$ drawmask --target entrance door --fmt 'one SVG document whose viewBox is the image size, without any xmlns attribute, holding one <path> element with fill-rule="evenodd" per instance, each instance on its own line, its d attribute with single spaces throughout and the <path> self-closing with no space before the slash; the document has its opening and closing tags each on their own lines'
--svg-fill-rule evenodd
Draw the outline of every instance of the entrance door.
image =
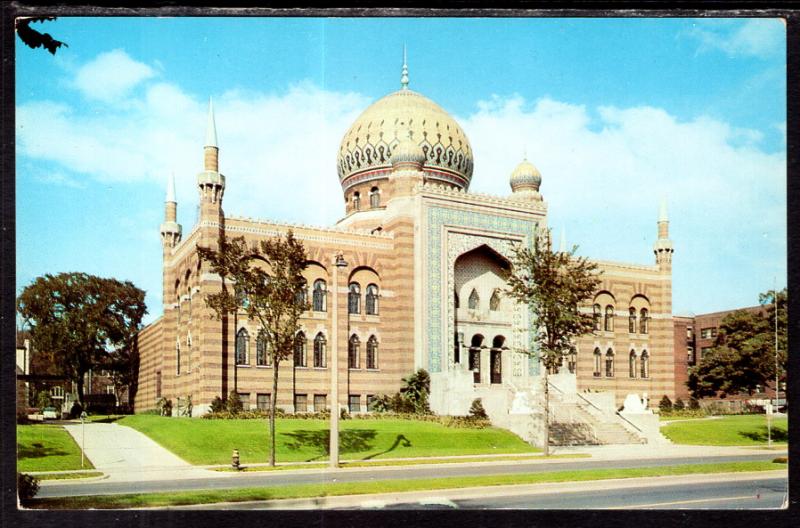
<svg viewBox="0 0 800 528">
<path fill-rule="evenodd" d="M 491 371 L 491 384 L 502 384 L 502 351 L 498 350 L 491 350 L 491 363 L 490 367 Z"/>
<path fill-rule="evenodd" d="M 471 348 L 469 352 L 470 353 L 469 360 L 469 368 L 473 373 L 473 381 L 476 385 L 480 383 L 480 349 Z"/>
</svg>

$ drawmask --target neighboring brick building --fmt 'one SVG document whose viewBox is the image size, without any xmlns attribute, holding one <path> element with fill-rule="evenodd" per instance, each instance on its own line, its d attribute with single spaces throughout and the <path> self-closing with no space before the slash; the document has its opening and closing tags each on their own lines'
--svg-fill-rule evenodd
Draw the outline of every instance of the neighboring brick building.
<svg viewBox="0 0 800 528">
<path fill-rule="evenodd" d="M 766 314 L 766 306 L 755 306 L 691 316 L 673 316 L 674 333 L 675 381 L 675 395 L 685 400 L 690 396 L 686 383 L 688 379 L 688 369 L 697 364 L 708 351 L 715 346 L 717 337 L 722 320 L 727 316 L 737 311 Z"/>
<path fill-rule="evenodd" d="M 237 184 L 219 173 L 217 134 L 210 106 L 204 153 L 204 170 L 196 177 L 200 198 L 198 222 L 185 238 L 176 218 L 174 179 L 168 184 L 164 222 L 161 227 L 163 250 L 163 314 L 139 334 L 140 367 L 136 411 L 152 409 L 160 398 L 192 398 L 194 416 L 207 411 L 213 398 L 237 391 L 249 407 L 265 408 L 270 399 L 272 370 L 256 325 L 240 313 L 218 321 L 203 299 L 221 288 L 221 279 L 199 260 L 195 246 L 217 247 L 219 235 L 244 236 L 249 243 L 284 235 L 290 229 L 303 244 L 309 257 L 306 278 L 311 309 L 302 316 L 294 357 L 282 362 L 277 405 L 292 412 L 329 408 L 330 351 L 338 351 L 340 405 L 364 412 L 373 396 L 398 391 L 403 377 L 422 367 L 430 371 L 432 380 L 431 406 L 456 402 L 465 412 L 477 392 L 509 405 L 519 390 L 540 390 L 541 370 L 538 360 L 519 352 L 533 343 L 529 310 L 502 295 L 504 270 L 508 268 L 514 243 L 531 244 L 534 236 L 547 227 L 547 206 L 539 192 L 542 176 L 526 159 L 511 173 L 509 196 L 491 196 L 467 192 L 474 168 L 470 142 L 456 121 L 434 102 L 408 89 L 405 74 L 401 89 L 375 102 L 358 118 L 342 139 L 337 161 L 345 215 L 334 227 L 312 227 L 230 216 L 221 210 L 225 186 Z M 578 340 L 567 368 L 576 374 L 577 390 L 610 391 L 619 405 L 629 393 L 648 394 L 654 406 L 662 394 L 675 395 L 671 297 L 672 250 L 665 205 L 658 219 L 654 264 L 596 262 L 603 273 L 597 294 L 582 309 L 596 316 L 597 331 Z M 440 388 L 448 374 L 468 383 L 459 396 Z M 347 265 L 335 275 L 334 256 L 340 251 Z"/>
</svg>

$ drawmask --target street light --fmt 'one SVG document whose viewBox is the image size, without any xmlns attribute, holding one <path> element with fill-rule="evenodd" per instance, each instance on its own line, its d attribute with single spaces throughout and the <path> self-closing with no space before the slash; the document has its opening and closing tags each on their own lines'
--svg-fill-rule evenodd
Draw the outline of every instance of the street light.
<svg viewBox="0 0 800 528">
<path fill-rule="evenodd" d="M 330 431 L 330 443 L 329 447 L 330 455 L 330 468 L 338 468 L 339 464 L 339 429 L 338 424 L 339 420 L 338 395 L 338 269 L 346 267 L 348 265 L 341 252 L 334 255 L 332 299 L 332 322 L 331 339 L 332 343 L 331 358 L 331 380 Z"/>
</svg>

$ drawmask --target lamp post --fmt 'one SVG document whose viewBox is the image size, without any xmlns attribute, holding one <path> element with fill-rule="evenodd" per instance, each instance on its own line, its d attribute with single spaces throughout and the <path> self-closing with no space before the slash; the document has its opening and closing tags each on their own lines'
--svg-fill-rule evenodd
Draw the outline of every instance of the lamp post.
<svg viewBox="0 0 800 528">
<path fill-rule="evenodd" d="M 346 267 L 347 263 L 344 259 L 342 253 L 340 252 L 334 255 L 332 299 L 332 322 L 331 339 L 332 343 L 331 352 L 331 378 L 330 431 L 329 459 L 331 468 L 338 468 L 339 464 L 339 411 L 338 402 L 339 398 L 338 393 L 338 269 Z"/>
</svg>

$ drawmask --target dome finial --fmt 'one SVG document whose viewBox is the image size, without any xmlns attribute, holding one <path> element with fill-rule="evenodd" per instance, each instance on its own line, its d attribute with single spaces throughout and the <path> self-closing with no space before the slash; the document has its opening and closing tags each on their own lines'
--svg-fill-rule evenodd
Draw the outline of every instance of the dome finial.
<svg viewBox="0 0 800 528">
<path fill-rule="evenodd" d="M 404 43 L 403 52 L 403 65 L 401 75 L 401 90 L 407 90 L 409 81 L 408 73 L 407 58 L 407 53 L 406 46 Z"/>
</svg>

